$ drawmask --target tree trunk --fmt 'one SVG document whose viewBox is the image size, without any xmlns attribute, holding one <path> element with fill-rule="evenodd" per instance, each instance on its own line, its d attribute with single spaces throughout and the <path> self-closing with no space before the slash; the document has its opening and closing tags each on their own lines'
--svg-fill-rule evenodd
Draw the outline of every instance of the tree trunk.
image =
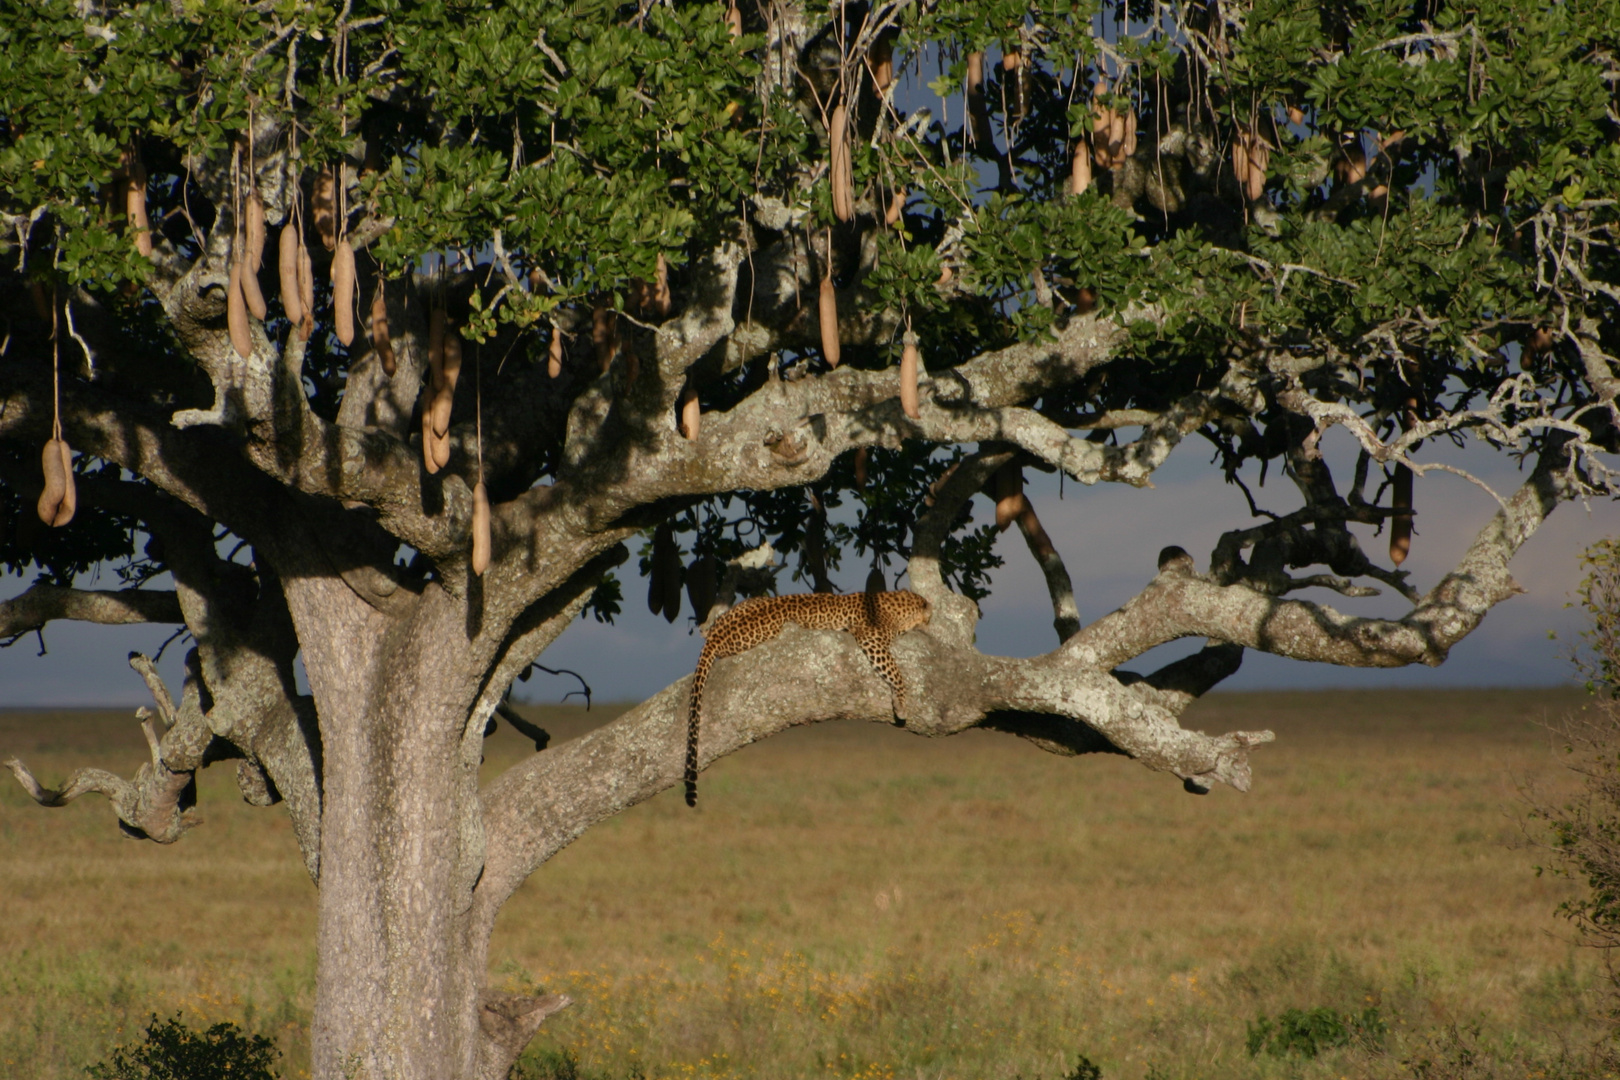
<svg viewBox="0 0 1620 1080">
<path fill-rule="evenodd" d="M 379 1080 L 445 1080 L 472 1076 L 478 1049 L 476 1003 L 487 948 L 468 949 L 465 925 L 472 887 L 482 864 L 481 834 L 465 824 L 478 822 L 477 765 L 481 730 L 473 734 L 470 764 L 464 748 L 477 679 L 467 676 L 468 650 L 442 647 L 459 604 L 439 590 L 429 590 L 408 620 L 396 621 L 373 609 L 339 582 L 302 580 L 288 589 L 319 714 L 324 759 L 316 1003 L 312 1029 L 313 1075 L 321 1080 L 362 1076 Z"/>
<path fill-rule="evenodd" d="M 401 1080 L 433 1080 L 470 1075 L 465 1063 L 472 1010 L 464 984 L 456 868 L 458 849 L 454 816 L 448 813 L 457 801 L 455 741 L 434 718 L 403 714 L 400 723 L 377 723 L 380 717 L 363 717 L 359 723 L 325 724 L 327 774 L 319 906 L 317 995 L 313 1035 L 315 1077 L 365 1076 Z"/>
</svg>

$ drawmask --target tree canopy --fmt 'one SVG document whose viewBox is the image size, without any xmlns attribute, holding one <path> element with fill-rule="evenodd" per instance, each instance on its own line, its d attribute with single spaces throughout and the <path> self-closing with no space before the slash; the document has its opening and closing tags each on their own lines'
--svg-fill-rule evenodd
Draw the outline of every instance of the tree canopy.
<svg viewBox="0 0 1620 1080">
<path fill-rule="evenodd" d="M 912 692 L 903 717 L 849 636 L 799 631 L 717 667 L 705 705 L 703 764 L 793 724 L 858 716 L 934 735 L 992 726 L 1059 753 L 1120 752 L 1202 791 L 1250 784 L 1249 753 L 1269 732 L 1206 736 L 1176 723 L 1186 704 L 1237 670 L 1245 648 L 1353 667 L 1435 664 L 1516 588 L 1507 561 L 1560 501 L 1610 495 L 1617 437 L 1620 6 L 1610 0 L 1472 5 L 1406 0 L 792 2 L 0 0 L 0 566 L 31 584 L 0 607 L 0 635 L 14 641 L 57 619 L 178 624 L 192 641 L 178 702 L 143 655 L 130 658 L 155 697 L 151 764 L 130 780 L 87 769 L 52 789 L 15 761 L 16 776 L 47 806 L 100 791 L 131 834 L 170 843 L 188 828 L 195 770 L 230 759 L 249 802 L 285 802 L 321 905 L 316 1075 L 500 1076 L 558 999 L 502 996 L 483 985 L 488 932 L 505 897 L 588 826 L 677 782 L 686 721 L 682 682 L 589 737 L 546 750 L 479 791 L 479 743 L 514 682 L 581 615 L 612 619 L 639 573 L 654 611 L 703 622 L 750 591 L 825 590 L 841 559 L 872 568 L 871 590 L 903 584 L 932 602 L 931 622 L 895 647 Z M 1140 487 L 1189 438 L 1257 518 L 1201 560 L 1168 545 L 1143 591 L 1121 610 L 1082 628 L 1065 567 L 1022 489 L 1023 469 Z M 1414 476 L 1444 466 L 1423 453 L 1438 440 L 1485 444 L 1523 460 L 1525 481 L 1439 582 L 1409 580 Z M 972 646 L 997 530 L 1017 524 L 1052 591 L 1055 651 L 1026 661 L 985 656 Z M 1294 484 L 1298 509 L 1266 514 L 1242 482 L 1254 462 Z M 1294 593 L 1392 594 L 1387 618 L 1354 618 Z M 1122 667 L 1159 644 L 1206 637 L 1202 651 L 1151 674 Z M 1352 475 L 1334 475 L 1319 449 L 1336 426 L 1360 447 Z M 84 588 L 96 567 L 116 572 L 121 588 Z M 997 520 L 975 521 L 970 500 L 985 492 Z"/>
</svg>

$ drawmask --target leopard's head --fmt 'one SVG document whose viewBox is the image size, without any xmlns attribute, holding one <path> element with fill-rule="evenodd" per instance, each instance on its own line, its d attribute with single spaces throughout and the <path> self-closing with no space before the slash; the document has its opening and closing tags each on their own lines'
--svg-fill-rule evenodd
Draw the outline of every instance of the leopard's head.
<svg viewBox="0 0 1620 1080">
<path fill-rule="evenodd" d="M 884 623 L 899 634 L 927 623 L 931 616 L 931 605 L 928 600 L 910 591 L 896 591 L 882 593 L 879 598 L 879 610 Z"/>
</svg>

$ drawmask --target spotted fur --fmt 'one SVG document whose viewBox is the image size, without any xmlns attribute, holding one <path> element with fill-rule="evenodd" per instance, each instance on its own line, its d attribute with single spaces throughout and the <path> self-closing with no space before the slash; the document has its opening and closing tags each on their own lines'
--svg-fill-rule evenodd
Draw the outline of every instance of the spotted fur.
<svg viewBox="0 0 1620 1080">
<path fill-rule="evenodd" d="M 909 591 L 838 595 L 823 593 L 800 594 L 747 600 L 714 620 L 692 678 L 684 780 L 686 804 L 695 807 L 701 703 L 704 685 L 716 660 L 737 655 L 777 637 L 788 622 L 813 630 L 847 630 L 854 635 L 859 646 L 893 692 L 897 712 L 903 712 L 906 704 L 905 681 L 890 647 L 898 635 L 926 623 L 930 616 L 930 602 Z"/>
</svg>

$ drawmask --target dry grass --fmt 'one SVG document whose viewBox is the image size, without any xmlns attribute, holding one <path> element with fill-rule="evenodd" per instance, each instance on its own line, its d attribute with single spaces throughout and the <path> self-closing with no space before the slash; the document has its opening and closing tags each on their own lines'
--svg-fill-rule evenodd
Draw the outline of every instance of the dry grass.
<svg viewBox="0 0 1620 1080">
<path fill-rule="evenodd" d="M 673 791 L 599 827 L 537 875 L 510 904 L 491 952 L 497 981 L 568 991 L 579 1004 L 552 1021 L 526 1061 L 530 1075 L 902 1078 L 1060 1078 L 1083 1052 L 1120 1078 L 1414 1076 L 1426 1054 L 1430 1077 L 1582 1075 L 1557 1063 L 1563 1045 L 1579 1052 L 1592 1040 L 1597 971 L 1552 913 L 1572 884 L 1533 872 L 1539 855 L 1522 840 L 1515 781 L 1568 784 L 1535 721 L 1576 703 L 1573 694 L 1514 692 L 1217 695 L 1186 720 L 1208 730 L 1272 726 L 1280 742 L 1257 753 L 1255 791 L 1188 797 L 1174 781 L 1117 758 L 1055 759 L 1011 738 L 973 733 L 935 742 L 872 726 L 793 731 L 725 761 L 705 775 L 701 810 L 687 812 Z M 203 827 L 169 850 L 122 840 L 93 798 L 56 813 L 32 807 L 14 786 L 0 791 L 0 1074 L 67 1078 L 134 1033 L 151 1011 L 238 1020 L 281 1041 L 288 1077 L 303 1074 L 312 983 L 313 899 L 283 816 L 242 805 L 225 769 L 202 783 Z M 0 752 L 19 752 L 51 779 L 82 763 L 131 770 L 145 752 L 133 720 L 101 714 L 0 714 Z M 1247 1054 L 1246 1022 L 1293 1007 L 1358 1012 L 1372 1004 L 1390 1025 L 1381 1047 L 1333 1049 L 1314 1061 Z M 610 715 L 536 709 L 559 740 Z M 516 759 L 527 746 L 505 729 L 491 742 L 489 770 Z"/>
</svg>

